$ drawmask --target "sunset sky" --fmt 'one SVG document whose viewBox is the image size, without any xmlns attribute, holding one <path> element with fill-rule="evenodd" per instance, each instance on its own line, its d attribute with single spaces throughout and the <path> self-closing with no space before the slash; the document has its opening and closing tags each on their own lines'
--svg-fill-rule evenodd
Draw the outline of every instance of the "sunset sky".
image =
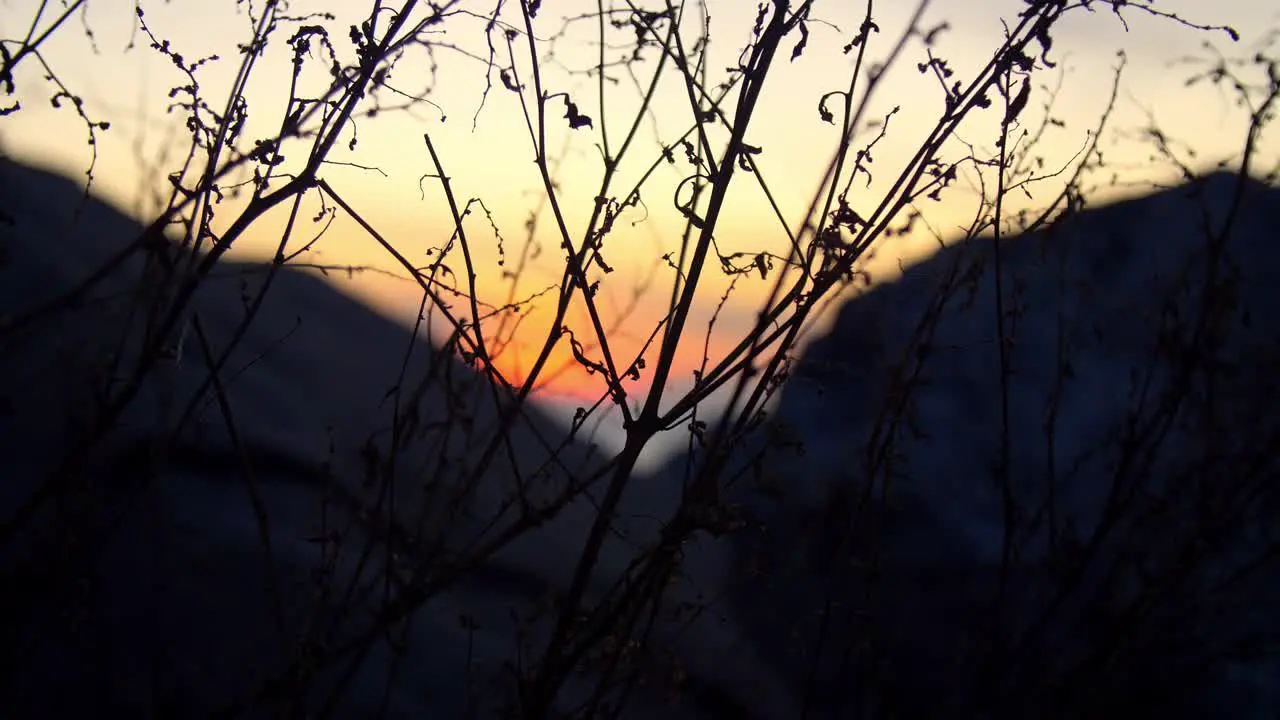
<svg viewBox="0 0 1280 720">
<path fill-rule="evenodd" d="M 518 99 L 482 61 L 487 51 L 483 18 L 458 16 L 433 29 L 434 54 L 411 47 L 390 77 L 393 87 L 426 96 L 417 106 L 360 119 L 331 155 L 321 176 L 411 262 L 425 267 L 448 242 L 453 225 L 431 162 L 423 136 L 429 132 L 460 203 L 481 199 L 465 221 L 482 300 L 500 306 L 512 291 L 507 272 L 519 266 L 531 211 L 541 211 L 533 238 L 542 249 L 523 271 L 511 297 L 528 298 L 559 283 L 563 256 Z M 1151 117 L 1199 168 L 1238 155 L 1246 118 L 1224 93 L 1208 86 L 1184 87 L 1194 68 L 1173 61 L 1205 51 L 1203 42 L 1233 56 L 1249 54 L 1280 26 L 1280 9 L 1258 0 L 1176 0 L 1156 4 L 1195 23 L 1232 25 L 1242 38 L 1233 45 L 1224 33 L 1194 31 L 1129 10 L 1129 32 L 1111 11 L 1075 12 L 1059 27 L 1051 54 L 1059 70 L 1039 75 L 1038 83 L 1062 83 L 1052 114 L 1065 125 L 1046 134 L 1040 147 L 1048 166 L 1066 165 L 1085 143 L 1107 101 L 1118 49 L 1127 52 L 1127 64 L 1116 113 L 1101 145 L 1114 170 L 1136 183 L 1169 169 L 1150 161 L 1151 144 L 1137 139 Z M 165 175 L 179 167 L 187 144 L 181 113 L 166 113 L 170 88 L 187 82 L 170 60 L 151 48 L 128 2 L 95 0 L 43 46 L 42 58 L 65 85 L 82 96 L 88 117 L 112 123 L 98 138 L 95 189 L 141 217 L 154 213 Z M 549 92 L 568 92 L 593 126 L 570 131 L 560 99 L 549 103 L 548 146 L 569 237 L 580 243 L 602 174 L 602 129 L 616 152 L 655 63 L 655 50 L 631 74 L 619 64 L 610 70 L 602 117 L 596 79 L 586 73 L 598 53 L 596 21 L 562 22 L 597 8 L 587 0 L 545 0 L 534 30 L 543 43 L 542 78 Z M 839 51 L 860 25 L 863 3 L 818 2 L 805 53 L 793 62 L 777 62 L 745 141 L 763 149 L 755 159 L 790 227 L 797 230 L 838 140 L 838 127 L 819 118 L 818 98 L 846 86 L 852 61 Z M 616 272 L 601 276 L 597 300 L 622 358 L 635 353 L 665 311 L 673 275 L 662 256 L 679 251 L 682 224 L 672 197 L 690 165 L 663 163 L 642 192 L 645 208 L 623 213 L 601 252 Z M 220 113 L 240 61 L 234 46 L 250 36 L 249 4 L 222 0 L 142 1 L 147 25 L 187 61 L 216 54 L 220 59 L 200 67 L 201 95 Z M 27 60 L 15 76 L 21 111 L 0 119 L 0 146 L 7 154 L 82 177 L 92 158 L 84 124 L 66 103 L 52 107 L 54 88 L 39 63 Z M 935 80 L 915 71 L 925 47 L 915 41 L 875 99 L 868 120 L 900 107 L 874 155 L 875 184 L 850 198 L 856 210 L 868 211 L 938 117 L 943 102 Z M 950 23 L 933 48 L 963 81 L 985 62 L 1002 37 L 1001 19 L 1014 20 L 1023 0 L 942 0 L 925 13 L 924 28 Z M 682 82 L 669 72 L 620 169 L 613 193 L 622 196 L 692 121 Z M 721 252 L 786 252 L 786 235 L 757 184 L 740 175 L 716 234 Z M 248 87 L 249 119 L 239 148 L 273 134 L 283 116 L 291 68 L 286 38 L 295 24 L 274 41 Z M 385 251 L 341 211 L 329 231 L 299 262 L 397 269 Z M 756 4 L 741 0 L 710 1 L 710 84 L 722 81 L 750 34 Z M 749 327 L 774 278 L 741 275 L 707 344 L 712 362 Z M 678 353 L 672 385 L 686 387 L 703 355 L 708 322 L 729 282 L 712 267 Z M 422 296 L 414 282 L 368 272 L 344 286 L 398 319 L 412 321 Z M 554 292 L 534 303 L 497 364 L 510 379 L 519 382 L 547 332 Z M 941 202 L 922 209 L 933 230 L 949 239 L 973 215 L 976 193 L 959 186 Z M 868 266 L 874 279 L 891 277 L 899 260 L 919 258 L 937 243 L 925 231 L 883 247 Z M 883 60 L 914 4 L 877 2 L 870 59 Z M 274 252 L 286 214 L 277 210 L 254 225 L 233 251 L 238 258 L 267 258 Z M 0 0 L 0 37 L 15 41 L 25 35 L 39 0 Z M 552 378 L 551 390 L 570 399 L 599 397 L 602 385 L 577 366 Z M 318 91 L 328 80 L 317 43 L 302 74 L 302 96 Z M 342 60 L 355 57 L 345 29 L 360 17 L 323 21 Z M 991 150 L 998 117 L 964 127 L 961 140 Z M 292 2 L 288 14 L 298 17 L 333 5 L 364 14 L 368 2 Z M 303 246 L 319 228 L 309 220 L 321 206 L 311 199 L 289 249 Z M 616 62 L 625 54 L 629 28 L 611 31 L 605 59 Z M 567 318 L 576 336 L 588 341 L 591 327 L 580 304 Z M 1043 92 L 1029 104 L 1028 126 L 1043 116 Z M 229 197 L 216 226 L 223 229 L 239 205 Z M 501 33 L 493 33 L 499 67 L 509 64 Z M 1272 132 L 1263 150 L 1274 167 L 1279 146 Z M 526 47 L 518 44 L 517 69 L 526 74 L 530 65 Z M 462 258 L 456 249 L 445 261 L 462 278 Z M 486 14 L 497 3 L 487 0 L 461 6 Z M 297 140 L 284 153 L 292 162 L 306 152 Z M 1029 205 L 1048 198 L 1056 186 L 1048 182 Z M 562 342 L 551 366 L 570 362 Z M 1126 187 L 1105 191 L 1124 195 L 1141 189 Z M 519 19 L 513 3 L 503 19 Z"/>
</svg>

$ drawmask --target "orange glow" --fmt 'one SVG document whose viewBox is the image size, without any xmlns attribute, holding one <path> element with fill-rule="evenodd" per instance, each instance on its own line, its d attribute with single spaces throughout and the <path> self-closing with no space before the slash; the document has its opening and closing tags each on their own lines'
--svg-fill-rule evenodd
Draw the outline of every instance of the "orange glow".
<svg viewBox="0 0 1280 720">
<path fill-rule="evenodd" d="M 549 333 L 554 305 L 553 295 L 517 314 L 507 316 L 521 320 L 518 329 L 513 333 L 509 322 L 503 338 L 494 338 L 499 323 L 495 320 L 487 325 L 486 340 L 496 368 L 508 382 L 520 387 L 526 381 Z M 534 386 L 534 392 L 548 391 L 589 404 L 601 398 L 608 389 L 602 374 L 590 370 L 575 359 L 568 336 L 564 334 L 554 345 Z M 412 323 L 422 298 L 419 289 L 409 281 L 376 274 L 359 274 L 348 280 L 331 277 L 344 291 L 353 293 L 384 314 L 407 325 Z M 677 347 L 671 372 L 672 386 L 691 387 L 694 374 L 704 363 L 704 353 L 711 363 L 724 356 L 737 341 L 721 333 L 712 333 L 708 342 L 706 324 L 694 322 L 687 327 L 684 339 Z M 624 318 L 602 317 L 610 331 L 610 350 L 621 372 L 631 363 L 661 319 L 660 314 L 643 306 Z M 649 390 L 661 337 L 655 339 L 644 354 L 645 366 L 638 379 L 626 378 L 622 383 L 631 403 L 638 403 Z M 565 322 L 583 345 L 584 356 L 593 361 L 603 363 L 603 357 L 592 338 L 589 321 L 580 309 Z M 435 339 L 439 341 L 445 333 L 439 330 Z M 636 333 L 632 328 L 643 328 L 643 334 Z"/>
</svg>

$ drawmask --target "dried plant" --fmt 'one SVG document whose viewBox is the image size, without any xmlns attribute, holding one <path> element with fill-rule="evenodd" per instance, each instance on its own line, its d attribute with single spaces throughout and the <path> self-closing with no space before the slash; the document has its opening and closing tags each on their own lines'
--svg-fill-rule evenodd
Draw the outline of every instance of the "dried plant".
<svg viewBox="0 0 1280 720">
<path fill-rule="evenodd" d="M 1152 351 L 1150 373 L 1172 373 L 1161 398 L 1137 407 L 1117 435 L 1110 497 L 1093 529 L 1068 528 L 1058 514 L 1057 480 L 1077 458 L 1055 453 L 1055 423 L 1073 372 L 1065 343 L 1045 411 L 1048 491 L 1030 494 L 1016 414 L 1021 287 L 1002 267 L 1006 235 L 1053 236 L 1083 210 L 1090 185 L 1109 171 L 1100 148 L 1125 63 L 1120 55 L 1107 109 L 1064 162 L 1044 150 L 1062 123 L 1055 114 L 1056 30 L 1067 16 L 1122 23 L 1136 14 L 1235 39 L 1233 29 L 1194 23 L 1147 1 L 1029 0 L 1006 18 L 980 8 L 1003 32 L 981 65 L 959 70 L 942 55 L 949 28 L 920 1 L 894 36 L 872 1 L 855 10 L 814 0 L 758 2 L 742 37 L 724 37 L 705 2 L 610 0 L 562 17 L 538 0 L 373 3 L 309 12 L 296 2 L 234 3 L 252 29 L 221 57 L 197 57 L 169 40 L 147 2 L 135 4 L 136 35 L 178 75 L 166 108 L 183 119 L 182 156 L 156 172 L 168 194 L 134 238 L 95 245 L 72 281 L 34 291 L 0 317 L 0 368 L 37 366 L 68 379 L 59 422 L 23 418 L 37 390 L 16 386 L 0 393 L 51 450 L 24 458 L 0 516 L 6 586 L 32 589 L 3 603 L 11 648 L 65 619 L 98 555 L 122 562 L 113 534 L 148 544 L 138 513 L 163 498 L 221 498 L 217 476 L 237 479 L 237 512 L 258 543 L 227 576 L 191 571 L 203 551 L 177 518 L 160 517 L 185 572 L 245 603 L 245 639 L 188 627 L 210 650 L 208 674 L 181 675 L 176 696 L 142 699 L 109 678 L 98 707 L 160 714 L 625 716 L 685 711 L 700 717 L 929 714 L 948 704 L 969 713 L 1111 715 L 1123 707 L 1110 667 L 1158 648 L 1156 628 L 1211 597 L 1237 603 L 1242 595 L 1212 592 L 1271 567 L 1274 543 L 1238 563 L 1243 576 L 1201 577 L 1206 542 L 1272 508 L 1275 439 L 1257 418 L 1219 418 L 1209 348 L 1224 328 L 1232 294 L 1224 249 L 1239 202 L 1207 230 L 1206 255 L 1168 291 L 1192 295 Z M 878 518 L 937 511 L 892 499 L 911 471 L 916 391 L 925 384 L 939 326 L 985 269 L 990 271 L 999 415 L 993 471 L 1002 537 L 989 595 L 954 587 L 976 614 L 930 621 L 980 623 L 987 632 L 929 697 L 902 697 L 909 685 L 882 677 L 888 641 L 856 601 L 893 574 L 892 527 Z M 961 257 L 928 291 L 898 360 L 880 363 L 858 410 L 873 420 L 836 461 L 853 480 L 828 482 L 785 471 L 811 440 L 770 415 L 771 400 L 819 362 L 796 352 L 830 304 L 866 290 L 871 255 L 925 225 L 942 200 L 970 203 L 966 240 L 991 236 L 990 251 Z M 316 298 L 304 270 L 371 272 L 318 259 L 339 223 L 382 250 L 387 264 L 422 292 L 418 324 L 395 353 L 362 354 L 353 339 L 325 335 L 349 311 L 334 303 L 292 319 L 285 298 Z M 24 37 L 0 40 L 0 84 L 11 116 L 43 92 L 82 117 L 93 153 L 80 209 L 88 210 L 99 139 L 114 128 L 64 83 L 46 44 L 90 4 L 39 2 Z M 445 132 L 464 115 L 478 144 L 507 142 L 483 121 L 507 111 L 522 130 L 523 154 L 506 157 L 513 181 L 537 188 L 519 242 L 510 230 L 511 209 L 457 188 L 450 164 L 467 161 Z M 363 160 L 381 127 L 412 127 L 415 181 L 448 230 L 427 240 L 379 224 L 360 183 L 404 170 Z M 829 91 L 787 111 L 833 126 L 813 156 L 782 158 L 758 128 L 794 64 L 820 52 Z M 1244 200 L 1280 85 L 1269 46 L 1247 68 L 1221 57 L 1196 77 L 1234 92 L 1250 116 L 1234 196 Z M 294 408 L 271 403 L 274 377 L 254 373 L 303 335 L 344 349 L 345 376 Z M 799 653 L 753 660 L 791 643 L 785 608 L 752 606 L 761 571 L 822 607 L 795 622 Z M 1159 545 L 1162 514 L 1189 498 L 1157 492 L 1152 481 L 1200 489 L 1204 533 Z M 538 389 L 572 372 L 592 394 L 561 429 L 535 403 Z M 1051 657 L 1091 594 L 1110 597 L 1096 623 L 1125 630 Z M 643 452 L 673 432 L 687 434 L 687 453 L 675 471 L 648 477 L 637 468 Z M 1096 559 L 1135 551 L 1155 557 L 1155 580 L 1140 589 Z M 1169 471 L 1156 453 L 1182 423 L 1204 421 L 1184 465 Z M 883 159 L 904 115 L 926 115 L 923 138 L 898 166 Z M 266 227 L 277 241 L 269 263 L 232 263 L 227 252 Z M 436 104 L 439 86 L 474 81 L 473 113 Z M 767 208 L 774 221 L 744 239 L 733 223 L 744 202 Z M 635 227 L 649 223 L 673 242 L 636 262 Z M 591 443 L 589 429 L 612 413 L 624 434 L 616 452 Z M 816 168 L 812 198 L 792 204 L 787 169 Z M 287 97 L 254 94 L 275 63 L 287 67 Z M 725 308 L 750 304 L 756 315 L 725 342 Z M 937 91 L 883 101 L 912 72 Z M 1197 175 L 1153 126 L 1147 135 L 1189 180 Z M 791 511 L 754 556 L 764 516 Z M 207 89 L 209 71 L 235 64 L 226 92 Z M 763 506 L 750 480 L 772 482 L 781 502 Z M 1227 485 L 1203 469 L 1211 461 L 1250 481 Z M 553 281 L 539 287 L 532 268 L 555 255 Z M 1242 426 L 1260 429 L 1248 453 L 1231 433 Z M 517 600 L 506 606 L 475 589 L 497 585 Z M 498 293 L 481 287 L 488 262 L 504 282 Z M 340 398 L 364 415 L 324 417 Z M 420 642 L 447 635 L 465 656 Z M 515 345 L 532 341 L 531 363 L 515 364 Z M 690 381 L 682 364 L 692 346 L 702 349 Z M 329 422 L 327 441 L 295 424 Z M 88 592 L 113 593 L 111 577 Z"/>
</svg>

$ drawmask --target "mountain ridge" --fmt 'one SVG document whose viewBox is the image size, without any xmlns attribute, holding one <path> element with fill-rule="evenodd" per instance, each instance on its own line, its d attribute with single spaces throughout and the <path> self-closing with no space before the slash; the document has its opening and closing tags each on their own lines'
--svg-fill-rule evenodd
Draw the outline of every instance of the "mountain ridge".
<svg viewBox="0 0 1280 720">
<path fill-rule="evenodd" d="M 305 271 L 221 261 L 193 297 L 179 331 L 125 410 L 54 499 L 32 514 L 20 514 L 48 476 L 57 478 L 114 393 L 134 370 L 167 280 L 141 251 L 127 256 L 69 307 L 30 323 L 8 325 L 0 345 L 0 390 L 12 411 L 0 416 L 0 452 L 12 471 L 0 492 L 0 584 L 28 588 L 28 599 L 0 598 L 0 696 L 16 716 L 96 713 L 201 715 L 220 708 L 256 717 L 326 704 L 335 688 L 350 687 L 336 705 L 342 713 L 399 717 L 483 715 L 515 701 L 512 669 L 525 654 L 545 650 L 555 595 L 568 589 L 602 489 L 583 484 L 609 470 L 609 458 L 529 402 L 510 431 L 501 431 L 495 397 L 508 398 L 460 361 Z M 11 261 L 0 267 L 0 315 L 16 318 L 63 294 L 140 234 L 144 228 L 92 197 L 74 224 L 68 219 L 82 188 L 39 170 L 10 164 L 0 168 L 0 204 L 14 208 L 15 223 L 0 228 Z M 729 621 L 684 621 L 679 629 L 664 619 L 653 629 L 659 646 L 680 656 L 690 695 L 676 704 L 658 688 L 633 694 L 630 716 L 711 718 L 731 707 L 765 707 L 770 693 L 780 695 Z M 655 538 L 680 497 L 680 487 L 636 477 L 589 580 L 586 601 L 598 602 Z M 406 646 L 376 641 L 348 679 L 340 664 L 294 679 L 288 648 L 310 652 L 355 642 L 382 620 L 377 599 L 396 588 L 409 603 L 416 582 L 431 590 L 429 599 L 403 627 Z M 557 705 L 562 711 L 593 697 L 599 672 L 572 672 Z M 722 560 L 710 549 L 689 554 L 711 583 Z M 679 578 L 667 592 L 672 606 L 698 593 L 697 583 Z M 251 324 L 241 327 L 246 311 L 273 272 L 272 284 Z M 230 347 L 229 360 L 208 384 L 208 360 Z M 486 556 L 476 554 L 514 528 L 521 533 Z M 267 703 L 257 682 L 275 677 L 277 697 Z M 661 677 L 673 659 L 655 658 L 652 672 Z M 497 448 L 487 469 L 479 469 L 483 449 Z"/>
<path fill-rule="evenodd" d="M 1213 645 L 1201 631 L 1156 626 L 1208 596 L 1199 585 L 1187 585 L 1134 628 L 1133 679 L 1087 665 L 1104 636 L 1083 632 L 1087 618 L 1131 608 L 1141 584 L 1104 569 L 1170 574 L 1183 539 L 1198 528 L 1195 507 L 1219 507 L 1222 545 L 1195 574 L 1196 582 L 1214 585 L 1241 554 L 1262 553 L 1248 534 L 1280 529 L 1276 486 L 1280 462 L 1267 451 L 1280 437 L 1271 403 L 1279 402 L 1280 330 L 1265 310 L 1279 300 L 1271 280 L 1280 270 L 1280 188 L 1219 173 L 1202 182 L 1208 193 L 1184 186 L 1083 211 L 1040 233 L 1007 237 L 1000 243 L 1001 283 L 995 283 L 994 240 L 989 236 L 954 245 L 842 305 L 828 333 L 810 343 L 783 389 L 769 423 L 747 446 L 774 449 L 762 469 L 742 468 L 751 481 L 737 492 L 753 527 L 740 542 L 745 562 L 772 579 L 754 582 L 740 601 L 746 615 L 762 620 L 777 606 L 795 607 L 802 619 L 785 627 L 820 645 L 837 631 L 878 636 L 893 670 L 874 699 L 902 712 L 976 717 L 1033 715 L 1050 702 L 1071 717 L 1163 708 L 1193 718 L 1235 707 L 1240 717 L 1261 717 L 1275 705 L 1280 663 L 1221 662 L 1214 673 L 1188 674 L 1174 660 L 1203 653 Z M 883 671 L 869 657 L 844 668 L 815 666 L 825 701 L 836 702 L 845 673 Z M 1240 613 L 1226 637 L 1271 637 L 1277 628 L 1254 613 Z M 879 619 L 874 627 L 828 618 L 830 603 L 853 604 Z M 1079 681 L 1078 705 L 1045 698 L 1045 684 Z M 1275 584 L 1257 583 L 1221 603 L 1280 597 Z M 765 633 L 766 656 L 786 657 L 787 640 Z M 973 668 L 1011 651 L 994 675 L 974 676 Z M 1208 242 L 1230 214 L 1233 232 L 1224 244 Z M 1009 640 L 966 634 L 992 625 Z M 800 548 L 778 546 L 787 537 L 812 537 Z M 996 288 L 1002 292 L 1003 323 L 996 323 Z M 1232 213 L 1234 188 L 1244 188 L 1239 213 Z M 1252 680 L 1232 680 L 1231 673 L 1247 665 Z"/>
</svg>

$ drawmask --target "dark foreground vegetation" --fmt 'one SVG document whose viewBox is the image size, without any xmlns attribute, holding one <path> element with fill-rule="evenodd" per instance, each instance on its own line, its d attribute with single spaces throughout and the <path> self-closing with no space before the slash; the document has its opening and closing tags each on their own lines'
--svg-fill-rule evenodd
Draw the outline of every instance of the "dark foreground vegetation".
<svg viewBox="0 0 1280 720">
<path fill-rule="evenodd" d="M 271 0 L 244 11 L 252 37 L 228 56 L 241 64 L 229 98 L 206 98 L 200 61 L 165 40 L 161 21 L 136 8 L 137 33 L 180 79 L 168 98 L 190 136 L 179 168 L 165 168 L 167 200 L 141 224 L 100 201 L 84 182 L 0 158 L 0 715 L 11 717 L 781 718 L 1275 717 L 1280 708 L 1280 391 L 1280 327 L 1276 322 L 1280 192 L 1265 136 L 1280 93 L 1280 67 L 1267 40 L 1237 61 L 1213 54 L 1191 79 L 1217 85 L 1236 104 L 1240 153 L 1203 174 L 1154 126 L 1144 133 L 1174 183 L 1104 207 L 1091 200 L 1108 167 L 1098 147 L 1111 107 L 1063 165 L 1038 154 L 1042 137 L 1062 126 L 1038 78 L 1056 67 L 1055 28 L 1070 13 L 1122 24 L 1132 14 L 1235 39 L 1235 31 L 1191 22 L 1145 2 L 1028 2 L 1007 16 L 988 63 L 959 73 L 936 53 L 949 28 L 918 7 L 900 34 L 882 38 L 872 2 L 835 24 L 820 2 L 762 2 L 723 75 L 708 48 L 712 15 L 702 3 L 604 3 L 553 28 L 541 3 L 379 3 L 351 26 Z M 422 120 L 414 179 L 452 225 L 417 265 L 361 213 L 358 138 L 374 117 L 431 103 L 398 83 L 450 52 L 483 69 L 478 83 L 512 101 L 535 162 L 520 164 L 541 190 L 523 249 L 498 244 L 511 297 L 493 305 L 476 289 L 477 226 L 505 241 L 483 199 L 454 194 L 440 119 Z M 807 209 L 779 206 L 768 146 L 748 129 L 788 66 L 823 50 L 845 86 L 813 99 L 811 125 L 829 128 L 830 160 Z M 46 45 L 87 3 L 39 4 L 25 38 L 0 40 L 1 119 L 48 98 L 83 120 L 93 154 L 111 126 L 62 82 Z M 404 328 L 350 299 L 339 274 L 321 275 L 310 252 L 337 217 L 377 244 L 423 292 L 419 326 Z M 617 285 L 615 235 L 651 212 L 684 229 L 655 261 L 665 312 L 640 348 L 628 347 L 598 298 Z M 929 220 L 929 202 L 974 195 L 974 222 L 899 280 L 865 288 L 864 258 Z M 899 110 L 876 104 L 897 65 L 937 82 L 928 136 L 901 168 L 874 164 Z M 533 392 L 565 344 L 600 394 L 571 417 L 557 418 Z M 275 137 L 250 135 L 249 79 L 273 58 L 294 73 Z M 520 326 L 517 312 L 541 300 L 554 316 L 525 380 L 506 378 L 495 360 Z M 581 228 L 561 204 L 584 184 L 557 176 L 557 141 L 601 160 Z M 697 313 L 741 299 L 753 286 L 759 315 L 716 355 Z M 287 214 L 274 258 L 255 265 L 227 259 L 251 226 Z M 719 225 L 742 196 L 774 210 L 778 223 L 743 241 Z M 687 450 L 653 474 L 637 470 L 642 452 L 664 433 L 680 433 Z M 563 260 L 563 275 L 544 292 L 529 292 L 522 267 L 541 251 Z M 585 23 L 599 57 L 584 75 L 555 55 Z M 676 350 L 695 342 L 708 348 L 691 386 L 677 378 Z M 621 447 L 592 442 L 593 423 L 609 411 L 622 421 Z M 834 299 L 844 300 L 827 335 L 801 346 L 816 317 Z"/>
</svg>

